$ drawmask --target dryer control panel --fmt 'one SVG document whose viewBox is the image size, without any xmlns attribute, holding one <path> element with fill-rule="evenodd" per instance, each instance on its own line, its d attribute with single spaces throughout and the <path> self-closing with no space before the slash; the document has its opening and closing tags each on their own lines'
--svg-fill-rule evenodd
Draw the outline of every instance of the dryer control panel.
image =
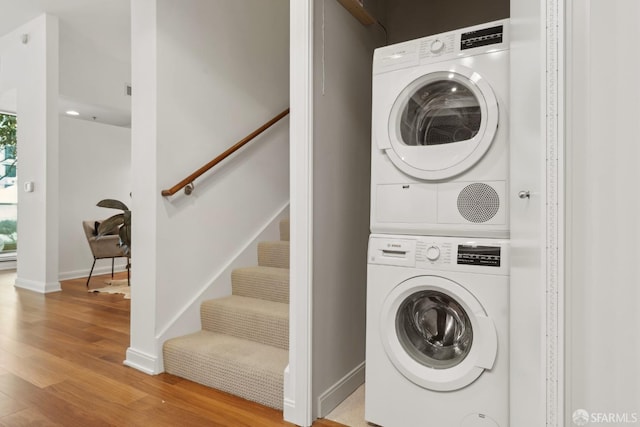
<svg viewBox="0 0 640 427">
<path fill-rule="evenodd" d="M 455 60 L 465 57 L 505 50 L 509 50 L 509 19 L 505 19 L 438 34 L 430 35 L 420 38 L 378 48 L 374 51 L 373 66 L 374 75 L 402 69 L 451 60 Z"/>
<path fill-rule="evenodd" d="M 501 255 L 501 247 L 498 245 L 494 246 L 474 245 L 458 245 L 457 256 L 457 264 L 497 267 L 500 267 Z"/>
<path fill-rule="evenodd" d="M 498 25 L 488 28 L 476 29 L 472 31 L 465 32 L 461 34 L 460 45 L 460 50 L 464 50 L 484 46 L 496 44 L 501 44 L 503 41 L 504 25 Z"/>
<path fill-rule="evenodd" d="M 402 267 L 411 267 L 428 270 L 469 271 L 480 273 L 503 275 L 508 275 L 509 259 L 508 241 L 496 239 L 482 239 L 451 237 L 374 235 L 369 238 L 368 264 L 386 265 Z"/>
</svg>

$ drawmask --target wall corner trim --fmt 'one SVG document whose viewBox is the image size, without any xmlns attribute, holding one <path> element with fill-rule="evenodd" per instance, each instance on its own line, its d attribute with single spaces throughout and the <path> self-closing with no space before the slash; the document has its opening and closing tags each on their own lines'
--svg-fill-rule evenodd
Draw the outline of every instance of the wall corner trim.
<svg viewBox="0 0 640 427">
<path fill-rule="evenodd" d="M 290 134 L 290 213 L 291 220 L 290 237 L 291 246 L 290 273 L 290 282 L 296 284 L 290 288 L 289 364 L 285 375 L 284 420 L 300 426 L 310 426 L 313 420 L 312 395 L 312 297 L 312 271 L 311 266 L 313 238 L 311 231 L 313 227 L 313 178 L 311 173 L 313 161 L 313 49 L 314 17 L 312 0 L 290 0 L 290 33 L 297 37 L 290 37 L 290 95 L 291 99 Z"/>
<path fill-rule="evenodd" d="M 563 137 L 564 131 L 564 56 L 564 2 L 560 0 L 546 0 L 545 21 L 545 52 L 546 72 L 545 79 L 546 95 L 545 116 L 546 140 L 546 210 L 545 215 L 546 233 L 545 240 L 546 254 L 545 267 L 546 277 L 545 348 L 546 390 L 546 426 L 563 426 L 564 410 L 564 327 L 564 258 L 562 242 L 565 230 L 563 226 L 564 206 L 564 141 Z"/>
</svg>

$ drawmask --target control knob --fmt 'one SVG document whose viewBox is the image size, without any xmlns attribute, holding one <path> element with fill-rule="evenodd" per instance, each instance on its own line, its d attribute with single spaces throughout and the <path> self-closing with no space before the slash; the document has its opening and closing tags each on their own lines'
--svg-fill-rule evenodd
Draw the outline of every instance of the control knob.
<svg viewBox="0 0 640 427">
<path fill-rule="evenodd" d="M 430 51 L 435 54 L 441 53 L 445 46 L 444 42 L 439 39 L 435 39 L 431 44 L 430 47 Z"/>
<path fill-rule="evenodd" d="M 440 256 L 440 251 L 439 247 L 435 246 L 431 246 L 427 249 L 426 254 L 426 256 L 428 260 L 432 261 L 436 261 Z"/>
</svg>

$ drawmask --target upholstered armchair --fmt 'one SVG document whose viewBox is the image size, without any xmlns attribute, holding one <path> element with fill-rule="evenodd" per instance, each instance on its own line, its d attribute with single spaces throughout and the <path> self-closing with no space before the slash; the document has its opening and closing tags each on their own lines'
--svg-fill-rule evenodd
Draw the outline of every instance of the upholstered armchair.
<svg viewBox="0 0 640 427">
<path fill-rule="evenodd" d="M 119 236 L 116 234 L 105 235 L 100 237 L 97 236 L 97 227 L 98 221 L 93 220 L 91 221 L 82 221 L 83 228 L 94 259 L 89 276 L 87 280 L 86 286 L 89 287 L 89 283 L 97 260 L 111 258 L 112 262 L 112 269 L 111 273 L 112 279 L 114 274 L 114 266 L 115 258 L 123 257 L 127 257 L 127 276 L 129 281 L 130 274 L 129 267 L 130 269 L 129 255 L 118 245 L 119 241 Z"/>
</svg>

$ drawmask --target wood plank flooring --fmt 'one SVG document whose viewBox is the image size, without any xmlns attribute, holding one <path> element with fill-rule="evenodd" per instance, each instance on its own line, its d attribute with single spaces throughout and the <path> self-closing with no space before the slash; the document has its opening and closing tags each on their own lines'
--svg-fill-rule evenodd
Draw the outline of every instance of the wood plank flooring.
<svg viewBox="0 0 640 427">
<path fill-rule="evenodd" d="M 121 426 L 171 426 L 292 426 L 283 421 L 281 412 L 200 385 L 168 374 L 150 376 L 122 365 L 129 342 L 130 301 L 117 294 L 89 293 L 85 287 L 86 278 L 62 282 L 62 292 L 45 295 L 14 288 L 15 271 L 0 272 L 0 426 L 14 427 L 29 426 L 76 426 L 80 427 Z M 313 427 L 336 427 L 342 425 L 328 420 L 317 420 Z M 97 276 L 90 281 L 93 288 L 100 287 L 108 276 Z"/>
</svg>

